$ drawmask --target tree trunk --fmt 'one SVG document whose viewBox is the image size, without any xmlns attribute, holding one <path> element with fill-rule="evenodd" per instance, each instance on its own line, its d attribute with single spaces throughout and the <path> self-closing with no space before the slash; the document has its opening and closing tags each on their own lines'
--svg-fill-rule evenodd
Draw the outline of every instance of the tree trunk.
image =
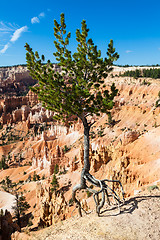
<svg viewBox="0 0 160 240">
<path fill-rule="evenodd" d="M 18 224 L 20 228 L 20 233 L 21 231 L 21 222 L 19 210 L 18 209 L 17 216 Z"/>
<path fill-rule="evenodd" d="M 81 185 L 85 187 L 86 185 L 86 179 L 85 181 L 84 177 L 87 172 L 88 174 L 90 169 L 89 154 L 90 143 L 89 134 L 90 128 L 87 122 L 87 120 L 85 117 L 83 122 L 84 130 L 84 164 L 81 175 Z"/>
<path fill-rule="evenodd" d="M 115 180 L 106 180 L 108 179 L 100 180 L 97 179 L 89 173 L 90 169 L 89 155 L 90 143 L 89 133 L 90 131 L 90 124 L 88 124 L 87 120 L 85 117 L 81 118 L 84 128 L 84 165 L 81 174 L 81 182 L 73 187 L 72 194 L 72 198 L 75 202 L 78 208 L 79 215 L 82 216 L 82 208 L 80 202 L 76 197 L 76 193 L 77 191 L 82 189 L 86 189 L 90 190 L 93 194 L 93 196 L 96 206 L 96 211 L 98 215 L 99 216 L 101 208 L 104 206 L 105 200 L 105 194 L 107 197 L 108 203 L 110 203 L 109 200 L 108 187 L 105 182 L 113 182 L 111 181 L 117 182 L 119 183 L 122 189 L 123 201 L 124 199 L 124 195 L 123 188 L 120 182 L 121 181 Z M 120 199 L 116 193 L 110 189 L 109 191 L 114 198 L 116 202 L 116 199 L 119 207 Z M 93 190 L 88 187 L 86 183 L 86 181 L 95 186 L 100 188 L 100 191 Z M 99 201 L 99 195 L 101 192 L 101 201 Z"/>
<path fill-rule="evenodd" d="M 81 180 L 80 184 L 77 184 L 77 185 L 73 187 L 72 193 L 72 197 L 73 201 L 75 201 L 77 205 L 80 217 L 81 215 L 82 217 L 81 207 L 80 203 L 76 198 L 76 192 L 77 190 L 86 189 L 86 179 L 85 177 L 87 173 L 89 173 L 90 168 L 89 157 L 89 143 L 90 145 L 89 136 L 90 126 L 89 126 L 86 118 L 84 117 L 82 120 L 84 128 L 84 165 L 81 174 Z"/>
</svg>

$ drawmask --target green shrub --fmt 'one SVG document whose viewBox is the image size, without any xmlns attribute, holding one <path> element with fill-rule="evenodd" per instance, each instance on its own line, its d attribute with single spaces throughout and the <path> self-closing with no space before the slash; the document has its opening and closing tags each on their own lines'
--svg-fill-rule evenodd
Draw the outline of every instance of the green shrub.
<svg viewBox="0 0 160 240">
<path fill-rule="evenodd" d="M 35 172 L 34 170 L 33 181 L 39 181 L 40 180 L 40 176 L 39 175 L 35 173 Z"/>
<path fill-rule="evenodd" d="M 69 199 L 69 206 L 73 206 L 73 199 L 71 199 L 73 198 Z"/>
<path fill-rule="evenodd" d="M 33 180 L 34 181 L 36 181 L 37 177 L 36 179 L 36 173 L 34 171 Z"/>
<path fill-rule="evenodd" d="M 71 148 L 72 147 L 68 147 L 66 144 L 63 149 L 64 154 L 65 153 L 68 152 Z"/>
<path fill-rule="evenodd" d="M 98 133 L 97 131 L 98 134 L 98 137 L 102 137 L 104 132 L 104 127 L 103 129 L 101 124 L 100 129 L 98 129 Z"/>
<path fill-rule="evenodd" d="M 36 202 L 33 207 L 34 209 L 36 206 Z"/>
<path fill-rule="evenodd" d="M 40 180 L 40 176 L 37 174 L 36 176 L 37 180 Z"/>
<path fill-rule="evenodd" d="M 150 192 L 153 190 L 158 189 L 159 189 L 157 185 L 151 185 L 153 186 L 148 186 L 147 190 Z"/>
<path fill-rule="evenodd" d="M 19 180 L 18 184 L 23 184 L 25 182 L 23 180 Z"/>
<path fill-rule="evenodd" d="M 149 85 L 147 86 L 151 85 L 151 82 L 149 82 L 145 80 L 142 82 L 142 85 Z"/>
<path fill-rule="evenodd" d="M 91 139 L 94 139 L 96 136 L 95 132 L 93 131 L 90 132 Z"/>
<path fill-rule="evenodd" d="M 56 191 L 59 186 L 59 184 L 55 174 L 54 173 L 51 184 L 53 187 L 51 190 Z"/>
<path fill-rule="evenodd" d="M 91 195 L 92 197 L 92 193 L 91 192 L 87 190 L 86 192 L 87 194 L 88 199 Z"/>
<path fill-rule="evenodd" d="M 57 174 L 59 171 L 59 167 L 57 163 L 54 167 L 54 174 Z"/>
<path fill-rule="evenodd" d="M 43 175 L 42 178 L 43 181 L 45 179 L 45 175 Z"/>
</svg>

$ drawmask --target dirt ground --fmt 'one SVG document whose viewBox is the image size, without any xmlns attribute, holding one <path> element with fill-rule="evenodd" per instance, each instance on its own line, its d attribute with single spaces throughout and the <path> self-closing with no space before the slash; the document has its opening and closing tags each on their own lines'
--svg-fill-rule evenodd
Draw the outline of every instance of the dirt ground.
<svg viewBox="0 0 160 240">
<path fill-rule="evenodd" d="M 127 199 L 125 203 L 121 208 L 121 213 L 119 213 L 119 210 L 113 207 L 110 209 L 106 209 L 102 212 L 101 217 L 98 217 L 95 212 L 90 213 L 92 214 L 85 215 L 81 218 L 77 216 L 69 219 L 65 221 L 59 223 L 54 226 L 40 230 L 37 232 L 31 232 L 29 239 L 38 240 L 78 240 L 118 240 L 160 240 L 160 190 L 154 190 L 149 193 L 144 192 L 134 197 Z"/>
</svg>

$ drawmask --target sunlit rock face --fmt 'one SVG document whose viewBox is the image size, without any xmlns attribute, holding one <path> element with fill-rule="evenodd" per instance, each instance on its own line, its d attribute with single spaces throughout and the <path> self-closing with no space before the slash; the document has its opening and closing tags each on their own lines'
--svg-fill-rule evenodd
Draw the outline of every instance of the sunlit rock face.
<svg viewBox="0 0 160 240">
<path fill-rule="evenodd" d="M 31 86 L 35 85 L 37 81 L 31 78 L 31 77 L 27 68 L 22 66 L 18 66 L 16 67 L 0 68 L 0 90 L 1 96 L 18 96 L 23 95 L 27 93 L 29 89 L 29 86 Z"/>
<path fill-rule="evenodd" d="M 46 186 L 39 182 L 37 183 L 36 192 L 36 204 L 37 202 L 36 208 L 38 209 L 37 218 L 37 224 L 40 225 L 44 225 L 49 226 L 58 222 L 59 221 L 66 219 L 69 209 L 68 205 L 62 192 L 56 192 L 51 190 L 51 186 Z"/>
<path fill-rule="evenodd" d="M 63 142 L 64 138 L 68 139 L 68 143 L 66 141 L 66 147 L 69 142 L 73 142 L 77 139 L 79 138 L 79 133 L 75 131 L 74 132 L 75 127 L 68 127 L 60 125 L 51 125 L 51 126 L 47 132 L 47 134 L 44 130 L 37 138 L 38 142 L 33 145 L 32 148 L 32 168 L 35 169 L 41 169 L 39 170 L 45 169 L 48 171 L 49 175 L 53 175 L 55 165 L 58 164 L 60 169 L 64 169 L 68 168 L 72 164 L 70 160 L 65 154 L 65 150 Z M 57 143 L 57 139 L 60 138 L 61 140 L 59 146 Z"/>
</svg>

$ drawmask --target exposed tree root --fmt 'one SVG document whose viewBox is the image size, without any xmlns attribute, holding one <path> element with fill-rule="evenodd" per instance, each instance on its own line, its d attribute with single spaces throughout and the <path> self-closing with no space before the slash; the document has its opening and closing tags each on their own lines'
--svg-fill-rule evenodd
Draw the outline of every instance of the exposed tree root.
<svg viewBox="0 0 160 240">
<path fill-rule="evenodd" d="M 85 189 L 92 193 L 93 193 L 93 197 L 96 205 L 96 211 L 98 215 L 99 217 L 100 215 L 100 211 L 104 205 L 105 203 L 105 197 L 109 206 L 110 205 L 111 205 L 110 197 L 112 197 L 114 200 L 120 212 L 120 206 L 124 201 L 124 193 L 122 185 L 120 181 L 118 180 L 111 180 L 107 179 L 99 180 L 97 179 L 88 172 L 86 172 L 82 170 L 81 179 L 81 183 L 74 186 L 72 193 L 72 198 L 75 202 L 78 209 L 79 215 L 82 216 L 82 210 L 86 213 L 87 213 L 81 206 L 80 202 L 77 200 L 76 196 L 76 192 L 79 190 Z M 105 183 L 107 182 L 115 182 L 119 184 L 121 188 L 122 196 L 123 199 L 121 200 L 119 195 Z M 97 191 L 88 187 L 86 183 L 87 182 L 88 182 L 95 186 L 101 188 L 99 189 L 101 190 Z M 99 200 L 99 194 L 103 194 L 101 196 L 101 200 Z"/>
</svg>

